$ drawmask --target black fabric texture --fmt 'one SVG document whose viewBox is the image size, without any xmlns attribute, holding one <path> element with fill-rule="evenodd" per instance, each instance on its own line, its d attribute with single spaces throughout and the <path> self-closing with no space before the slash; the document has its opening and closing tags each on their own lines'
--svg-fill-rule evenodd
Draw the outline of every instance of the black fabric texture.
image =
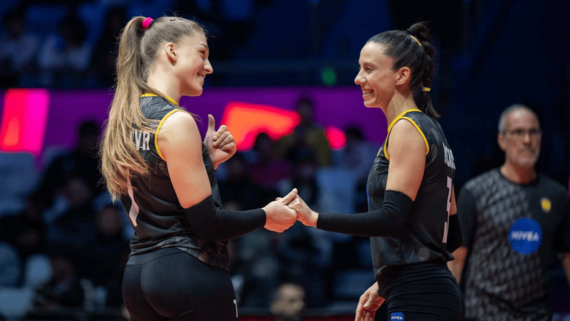
<svg viewBox="0 0 570 321">
<path fill-rule="evenodd" d="M 238 321 L 237 303 L 230 275 L 227 271 L 204 263 L 193 256 L 174 248 L 165 248 L 131 257 L 125 269 L 123 280 L 123 293 L 125 305 L 133 321 L 200 321 L 205 320 Z"/>
<path fill-rule="evenodd" d="M 266 218 L 265 211 L 261 209 L 250 210 L 246 211 L 234 211 L 224 210 L 216 206 L 211 195 L 199 203 L 189 208 L 185 209 L 186 216 L 192 227 L 195 234 L 203 241 L 216 241 L 229 240 L 243 235 L 263 227 L 266 222 Z"/>
<path fill-rule="evenodd" d="M 447 249 L 451 254 L 462 245 L 463 241 L 461 230 L 461 223 L 460 225 L 458 214 L 454 215 L 451 215 L 449 219 L 448 235 L 447 242 Z"/>
<path fill-rule="evenodd" d="M 366 237 L 371 237 L 386 236 L 397 237 L 408 234 L 406 224 L 408 214 L 412 208 L 413 202 L 407 195 L 397 191 L 386 190 L 382 208 L 378 210 L 362 213 L 349 215 L 332 213 L 319 213 L 319 217 L 317 223 L 317 228 L 328 231 Z"/>
</svg>

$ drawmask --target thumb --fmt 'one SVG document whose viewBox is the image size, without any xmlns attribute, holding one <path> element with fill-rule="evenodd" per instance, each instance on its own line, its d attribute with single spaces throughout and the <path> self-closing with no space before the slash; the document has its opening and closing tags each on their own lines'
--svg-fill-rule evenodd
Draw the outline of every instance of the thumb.
<svg viewBox="0 0 570 321">
<path fill-rule="evenodd" d="M 294 200 L 297 195 L 297 190 L 295 187 L 292 191 L 280 200 L 283 204 L 288 204 L 292 201 Z"/>
<path fill-rule="evenodd" d="M 373 300 L 372 296 L 370 294 L 367 299 L 367 300 L 363 306 L 365 308 L 370 308 L 372 306 Z"/>
<path fill-rule="evenodd" d="M 215 132 L 215 120 L 213 116 L 214 115 L 209 114 L 208 117 L 208 127 L 207 131 L 210 132 Z"/>
</svg>

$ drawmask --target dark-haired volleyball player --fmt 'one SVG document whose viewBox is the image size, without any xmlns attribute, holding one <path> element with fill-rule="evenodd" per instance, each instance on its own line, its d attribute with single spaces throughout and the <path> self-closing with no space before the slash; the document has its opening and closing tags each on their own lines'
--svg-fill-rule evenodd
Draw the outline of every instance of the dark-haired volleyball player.
<svg viewBox="0 0 570 321">
<path fill-rule="evenodd" d="M 237 307 L 229 272 L 227 240 L 263 227 L 280 233 L 296 222 L 296 213 L 285 205 L 297 195 L 295 189 L 281 201 L 271 203 L 262 209 L 234 212 L 222 209 L 215 173 L 217 166 L 232 156 L 236 150 L 234 139 L 223 125 L 216 133 L 213 116 L 209 118 L 208 132 L 203 143 L 193 115 L 178 106 L 181 96 L 201 96 L 204 78 L 213 72 L 208 56 L 209 50 L 204 30 L 193 21 L 176 17 L 163 17 L 154 21 L 150 18 L 134 17 L 121 34 L 117 64 L 117 86 L 102 144 L 102 171 L 113 199 L 120 198 L 135 229 L 135 235 L 131 245 L 131 254 L 123 277 L 123 297 L 131 318 L 136 321 L 169 320 L 238 320 Z"/>
<path fill-rule="evenodd" d="M 368 184 L 369 212 L 351 215 L 312 212 L 298 196 L 289 206 L 298 211 L 298 218 L 303 224 L 325 230 L 367 237 L 371 237 L 371 241 L 376 283 L 361 296 L 356 313 L 356 320 L 373 320 L 377 309 L 386 300 L 390 320 L 462 320 L 464 313 L 463 297 L 455 279 L 446 266 L 446 262 L 453 259 L 451 253 L 461 244 L 461 235 L 457 215 L 453 188 L 455 168 L 452 152 L 440 125 L 435 120 L 438 116 L 431 103 L 429 93 L 434 71 L 434 50 L 428 28 L 423 23 L 417 23 L 406 31 L 390 31 L 381 33 L 371 38 L 360 51 L 360 70 L 354 82 L 361 87 L 365 106 L 380 108 L 384 113 L 389 124 L 387 138 L 378 154 L 369 175 Z"/>
</svg>

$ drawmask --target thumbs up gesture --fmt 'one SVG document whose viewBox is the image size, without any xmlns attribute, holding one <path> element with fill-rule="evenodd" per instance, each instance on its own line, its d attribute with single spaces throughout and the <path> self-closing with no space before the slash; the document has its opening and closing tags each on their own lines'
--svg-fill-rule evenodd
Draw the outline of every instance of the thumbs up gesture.
<svg viewBox="0 0 570 321">
<path fill-rule="evenodd" d="M 237 149 L 234 138 L 228 130 L 226 126 L 222 125 L 216 132 L 215 127 L 215 120 L 211 113 L 208 117 L 208 127 L 204 141 L 207 151 L 216 169 L 221 163 L 226 161 L 236 153 Z"/>
</svg>

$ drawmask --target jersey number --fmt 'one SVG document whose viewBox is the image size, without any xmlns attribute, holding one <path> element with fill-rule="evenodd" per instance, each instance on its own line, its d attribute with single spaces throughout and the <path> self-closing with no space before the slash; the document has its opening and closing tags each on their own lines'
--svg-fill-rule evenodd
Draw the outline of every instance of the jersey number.
<svg viewBox="0 0 570 321">
<path fill-rule="evenodd" d="M 447 205 L 447 219 L 444 226 L 444 230 L 443 243 L 447 243 L 448 232 L 449 224 L 449 220 L 451 201 L 452 181 L 451 177 L 447 177 L 447 178 L 448 197 L 446 207 Z"/>
</svg>

